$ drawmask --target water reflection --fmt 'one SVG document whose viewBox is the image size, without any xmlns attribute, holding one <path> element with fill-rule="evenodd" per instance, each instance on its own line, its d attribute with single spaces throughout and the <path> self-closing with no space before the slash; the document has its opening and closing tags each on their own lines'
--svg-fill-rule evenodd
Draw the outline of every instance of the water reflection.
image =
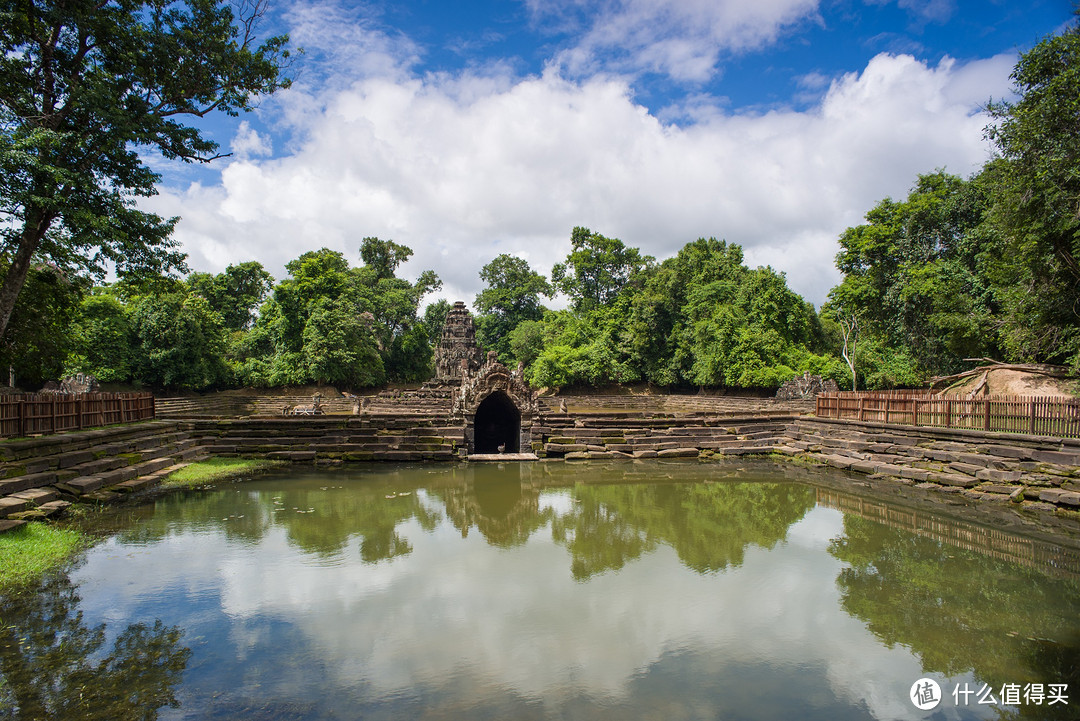
<svg viewBox="0 0 1080 721">
<path fill-rule="evenodd" d="M 850 514 L 844 518 L 843 534 L 832 541 L 828 551 L 846 564 L 837 578 L 844 610 L 867 623 L 867 628 L 889 646 L 904 645 L 919 657 L 925 671 L 954 676 L 970 671 L 981 681 L 998 690 L 1006 683 L 1067 683 L 1075 692 L 1080 690 L 1080 648 L 1077 644 L 1080 613 L 1080 585 L 1075 578 L 1048 578 L 1037 571 L 904 530 L 888 528 L 879 523 Z M 1049 718 L 1077 718 L 1075 706 L 1028 706 L 1020 706 L 1020 717 Z"/>
<path fill-rule="evenodd" d="M 563 465 L 376 466 L 296 474 L 165 499 L 132 512 L 127 528 L 93 550 L 71 579 L 18 601 L 28 609 L 62 607 L 66 611 L 27 613 L 5 626 L 34 627 L 34 652 L 21 651 L 26 669 L 40 662 L 68 631 L 48 630 L 58 617 L 100 635 L 82 666 L 108 677 L 126 646 L 107 655 L 103 621 L 113 628 L 132 627 L 142 647 L 156 648 L 157 667 L 136 655 L 123 681 L 140 685 L 143 709 L 162 707 L 160 718 L 714 718 L 924 719 L 906 698 L 911 682 L 928 672 L 944 681 L 1076 683 L 1080 598 L 1075 577 L 1056 577 L 826 506 L 820 488 L 785 480 L 775 466 L 749 464 L 718 483 L 720 466 L 680 463 Z M 942 718 L 1047 717 L 1070 712 L 1069 708 L 942 708 Z M 32 677 L 5 659 L 0 697 L 33 696 Z M 972 537 L 949 530 L 945 517 L 930 518 L 943 537 Z M 63 718 L 97 718 L 79 707 Z"/>
<path fill-rule="evenodd" d="M 174 692 L 190 657 L 190 650 L 181 644 L 182 630 L 163 625 L 161 621 L 131 623 L 113 637 L 110 651 L 106 624 L 86 625 L 76 589 L 65 576 L 54 576 L 37 591 L 4 600 L 0 614 L 0 718 L 21 719 L 53 719 L 148 720 L 157 718 L 159 707 L 179 705 Z"/>
</svg>

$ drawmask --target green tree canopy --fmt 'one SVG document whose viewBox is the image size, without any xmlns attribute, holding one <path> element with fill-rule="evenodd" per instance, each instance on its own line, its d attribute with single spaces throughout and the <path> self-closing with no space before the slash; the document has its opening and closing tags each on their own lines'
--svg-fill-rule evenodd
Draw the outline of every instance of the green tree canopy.
<svg viewBox="0 0 1080 721">
<path fill-rule="evenodd" d="M 273 277 L 256 261 L 248 261 L 235 265 L 228 265 L 224 272 L 216 275 L 195 272 L 189 275 L 186 282 L 191 291 L 207 300 L 213 310 L 219 314 L 226 329 L 233 331 L 248 328 L 254 320 L 258 309 L 273 286 Z"/>
<path fill-rule="evenodd" d="M 990 104 L 997 123 L 986 130 L 1002 156 L 986 169 L 996 198 L 991 215 L 1000 238 L 991 258 L 990 270 L 1003 311 L 1003 344 L 1009 356 L 1017 360 L 1062 362 L 1080 366 L 1080 325 L 1077 313 L 1080 304 L 1080 135 L 1080 27 L 1075 20 L 1061 34 L 1047 38 L 1022 55 L 1011 76 L 1019 100 Z"/>
<path fill-rule="evenodd" d="M 213 159 L 218 145 L 179 119 L 221 111 L 232 114 L 248 110 L 253 96 L 271 93 L 289 83 L 281 74 L 288 54 L 286 36 L 272 37 L 259 44 L 255 35 L 264 0 L 240 4 L 247 11 L 238 18 L 225 0 L 106 0 L 92 3 L 61 0 L 32 0 L 3 3 L 0 26 L 0 212 L 7 218 L 0 230 L 4 276 L 0 289 L 0 337 L 4 334 L 34 259 L 79 263 L 100 274 L 106 261 L 114 262 L 119 273 L 159 273 L 183 266 L 184 257 L 170 236 L 175 221 L 135 209 L 135 198 L 153 195 L 158 176 L 140 158 L 146 150 L 157 150 L 170 160 L 203 161 Z"/>
<path fill-rule="evenodd" d="M 534 271 L 524 259 L 506 254 L 501 254 L 483 267 L 479 273 L 486 286 L 476 297 L 474 307 L 478 314 L 478 339 L 484 348 L 497 351 L 506 362 L 514 355 L 510 347 L 510 334 L 521 322 L 538 321 L 543 317 L 544 309 L 541 303 L 541 296 L 550 298 L 555 292 L 544 276 Z"/>
<path fill-rule="evenodd" d="M 652 262 L 652 257 L 641 255 L 638 249 L 626 247 L 620 239 L 608 238 L 583 227 L 574 227 L 571 237 L 572 249 L 565 261 L 554 266 L 551 275 L 553 286 L 571 298 L 575 309 L 579 311 L 589 310 L 608 304 L 635 276 Z"/>
</svg>

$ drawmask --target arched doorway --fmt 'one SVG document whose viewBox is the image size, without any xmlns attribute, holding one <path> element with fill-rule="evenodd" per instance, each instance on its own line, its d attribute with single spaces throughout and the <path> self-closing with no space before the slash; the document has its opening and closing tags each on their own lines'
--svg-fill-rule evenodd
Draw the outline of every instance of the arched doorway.
<svg viewBox="0 0 1080 721">
<path fill-rule="evenodd" d="M 499 446 L 504 444 L 503 453 L 518 453 L 521 425 L 521 413 L 510 398 L 500 390 L 492 393 L 481 402 L 477 408 L 474 419 L 474 454 L 490 454 L 499 453 Z"/>
</svg>

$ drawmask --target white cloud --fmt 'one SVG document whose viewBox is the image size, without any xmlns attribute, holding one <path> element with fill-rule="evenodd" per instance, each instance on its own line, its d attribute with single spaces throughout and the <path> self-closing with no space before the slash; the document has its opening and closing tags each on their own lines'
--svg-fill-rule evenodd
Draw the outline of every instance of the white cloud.
<svg viewBox="0 0 1080 721">
<path fill-rule="evenodd" d="M 262 134 L 252 128 L 247 121 L 241 121 L 235 136 L 231 143 L 231 150 L 238 158 L 245 159 L 258 156 L 270 156 L 273 151 L 271 138 L 267 134 Z"/>
<path fill-rule="evenodd" d="M 445 280 L 444 296 L 469 302 L 480 288 L 479 269 L 499 253 L 519 254 L 544 274 L 568 252 L 571 227 L 585 225 L 662 259 L 699 236 L 715 236 L 744 246 L 748 260 L 786 271 L 791 287 L 818 304 L 839 277 L 833 266 L 837 236 L 884 196 L 903 197 L 919 173 L 942 167 L 958 175 L 975 171 L 987 157 L 980 104 L 1007 92 L 1010 58 L 1003 56 L 962 65 L 948 59 L 933 67 L 911 57 L 884 55 L 875 56 L 862 71 L 834 79 L 819 103 L 809 109 L 735 115 L 702 103 L 687 126 L 668 125 L 634 102 L 628 82 L 607 76 L 571 82 L 552 69 L 541 76 L 517 78 L 507 74 L 365 77 L 321 94 L 294 92 L 278 101 L 295 124 L 295 146 L 277 158 L 239 157 L 223 167 L 219 184 L 166 187 L 149 204 L 161 214 L 184 216 L 176 232 L 196 269 L 218 271 L 229 263 L 256 258 L 280 278 L 285 263 L 305 251 L 324 246 L 340 250 L 357 264 L 360 239 L 371 234 L 406 244 L 416 252 L 405 274 L 432 267 Z"/>
<path fill-rule="evenodd" d="M 527 6 L 539 22 L 583 11 L 590 18 L 573 45 L 558 56 L 557 61 L 572 74 L 590 73 L 600 68 L 662 73 L 680 81 L 703 81 L 715 74 L 720 53 L 746 51 L 771 43 L 786 29 L 797 23 L 816 16 L 818 0 L 759 0 L 755 2 L 735 0 L 612 0 L 601 2 L 550 0 L 527 0 Z"/>
</svg>

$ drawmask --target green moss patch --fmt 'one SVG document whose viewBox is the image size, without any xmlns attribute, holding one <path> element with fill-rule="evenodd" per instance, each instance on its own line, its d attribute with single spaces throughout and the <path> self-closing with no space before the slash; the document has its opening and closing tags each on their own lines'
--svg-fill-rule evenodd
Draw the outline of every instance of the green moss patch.
<svg viewBox="0 0 1080 721">
<path fill-rule="evenodd" d="M 286 465 L 287 461 L 231 457 L 215 457 L 202 461 L 195 462 L 171 474 L 163 480 L 162 486 L 166 488 L 190 488 L 212 483 L 248 477 L 268 470 Z"/>
</svg>

